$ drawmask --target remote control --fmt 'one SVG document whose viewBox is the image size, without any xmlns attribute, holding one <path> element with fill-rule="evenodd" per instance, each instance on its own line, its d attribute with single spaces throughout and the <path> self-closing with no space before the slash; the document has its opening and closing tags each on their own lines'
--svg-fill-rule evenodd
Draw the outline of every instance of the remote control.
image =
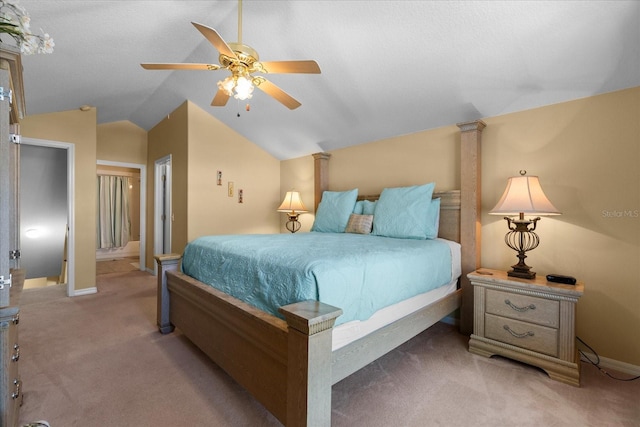
<svg viewBox="0 0 640 427">
<path fill-rule="evenodd" d="M 570 276 L 563 275 L 557 274 L 550 274 L 546 276 L 547 281 L 557 283 L 567 284 L 570 285 L 574 285 L 576 284 L 576 280 L 574 277 Z"/>
</svg>

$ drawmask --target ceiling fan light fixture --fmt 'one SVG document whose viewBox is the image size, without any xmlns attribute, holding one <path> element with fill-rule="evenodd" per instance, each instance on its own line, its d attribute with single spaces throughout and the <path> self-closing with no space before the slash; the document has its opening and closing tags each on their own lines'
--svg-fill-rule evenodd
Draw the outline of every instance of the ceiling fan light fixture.
<svg viewBox="0 0 640 427">
<path fill-rule="evenodd" d="M 235 86 L 235 80 L 234 76 L 229 76 L 222 81 L 218 81 L 217 85 L 219 89 L 220 90 L 230 97 L 233 96 L 233 90 Z"/>
<path fill-rule="evenodd" d="M 218 88 L 224 92 L 229 97 L 233 96 L 235 99 L 244 100 L 252 98 L 254 87 L 251 76 L 240 74 L 242 75 L 232 75 L 217 83 Z"/>
<path fill-rule="evenodd" d="M 241 75 L 236 78 L 236 84 L 234 89 L 235 93 L 234 98 L 242 100 L 251 99 L 254 88 L 251 78 L 246 76 Z"/>
</svg>

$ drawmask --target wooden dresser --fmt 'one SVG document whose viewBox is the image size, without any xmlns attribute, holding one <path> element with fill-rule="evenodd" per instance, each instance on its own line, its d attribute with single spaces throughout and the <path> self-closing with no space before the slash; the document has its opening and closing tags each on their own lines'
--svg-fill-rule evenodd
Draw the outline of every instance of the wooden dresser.
<svg viewBox="0 0 640 427">
<path fill-rule="evenodd" d="M 530 280 L 510 277 L 503 271 L 482 269 L 467 275 L 474 289 L 474 329 L 469 342 L 469 352 L 485 356 L 499 355 L 539 367 L 545 371 L 553 379 L 576 386 L 580 386 L 580 362 L 575 343 L 575 307 L 578 300 L 585 290 L 583 284 L 567 285 L 548 282 L 544 276 Z"/>
<path fill-rule="evenodd" d="M 16 426 L 18 421 L 18 411 L 22 401 L 21 382 L 18 368 L 20 356 L 20 350 L 18 338 L 19 312 L 19 301 L 24 281 L 24 270 L 12 270 L 11 275 L 11 286 L 9 290 L 9 304 L 0 308 L 0 427 Z M 7 292 L 7 286 L 0 285 L 0 292 Z"/>
</svg>

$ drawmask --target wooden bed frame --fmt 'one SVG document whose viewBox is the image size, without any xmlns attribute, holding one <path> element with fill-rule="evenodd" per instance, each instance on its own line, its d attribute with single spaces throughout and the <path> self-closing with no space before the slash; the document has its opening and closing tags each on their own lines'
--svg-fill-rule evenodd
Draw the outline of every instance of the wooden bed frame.
<svg viewBox="0 0 640 427">
<path fill-rule="evenodd" d="M 179 272 L 180 254 L 155 255 L 158 266 L 158 326 L 161 333 L 169 333 L 176 327 L 287 426 L 331 426 L 331 386 L 428 328 L 461 307 L 461 332 L 469 334 L 464 323 L 472 320 L 473 290 L 465 275 L 479 267 L 479 153 L 481 132 L 485 124 L 478 121 L 458 125 L 461 131 L 461 190 L 434 193 L 434 197 L 441 197 L 440 236 L 462 243 L 462 273 L 460 289 L 432 304 L 337 350 L 332 352 L 332 328 L 342 309 L 315 301 L 306 301 L 280 307 L 284 320 L 264 312 Z M 315 154 L 316 186 L 316 202 L 327 187 L 328 153 Z"/>
</svg>

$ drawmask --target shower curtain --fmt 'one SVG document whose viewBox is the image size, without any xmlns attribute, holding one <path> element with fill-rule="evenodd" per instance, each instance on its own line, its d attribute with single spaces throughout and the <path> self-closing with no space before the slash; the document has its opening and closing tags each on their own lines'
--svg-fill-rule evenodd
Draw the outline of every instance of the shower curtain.
<svg viewBox="0 0 640 427">
<path fill-rule="evenodd" d="M 120 248 L 126 246 L 130 238 L 129 188 L 129 178 L 121 176 L 97 176 L 97 190 L 98 198 L 97 205 L 97 249 L 112 248 Z"/>
</svg>

